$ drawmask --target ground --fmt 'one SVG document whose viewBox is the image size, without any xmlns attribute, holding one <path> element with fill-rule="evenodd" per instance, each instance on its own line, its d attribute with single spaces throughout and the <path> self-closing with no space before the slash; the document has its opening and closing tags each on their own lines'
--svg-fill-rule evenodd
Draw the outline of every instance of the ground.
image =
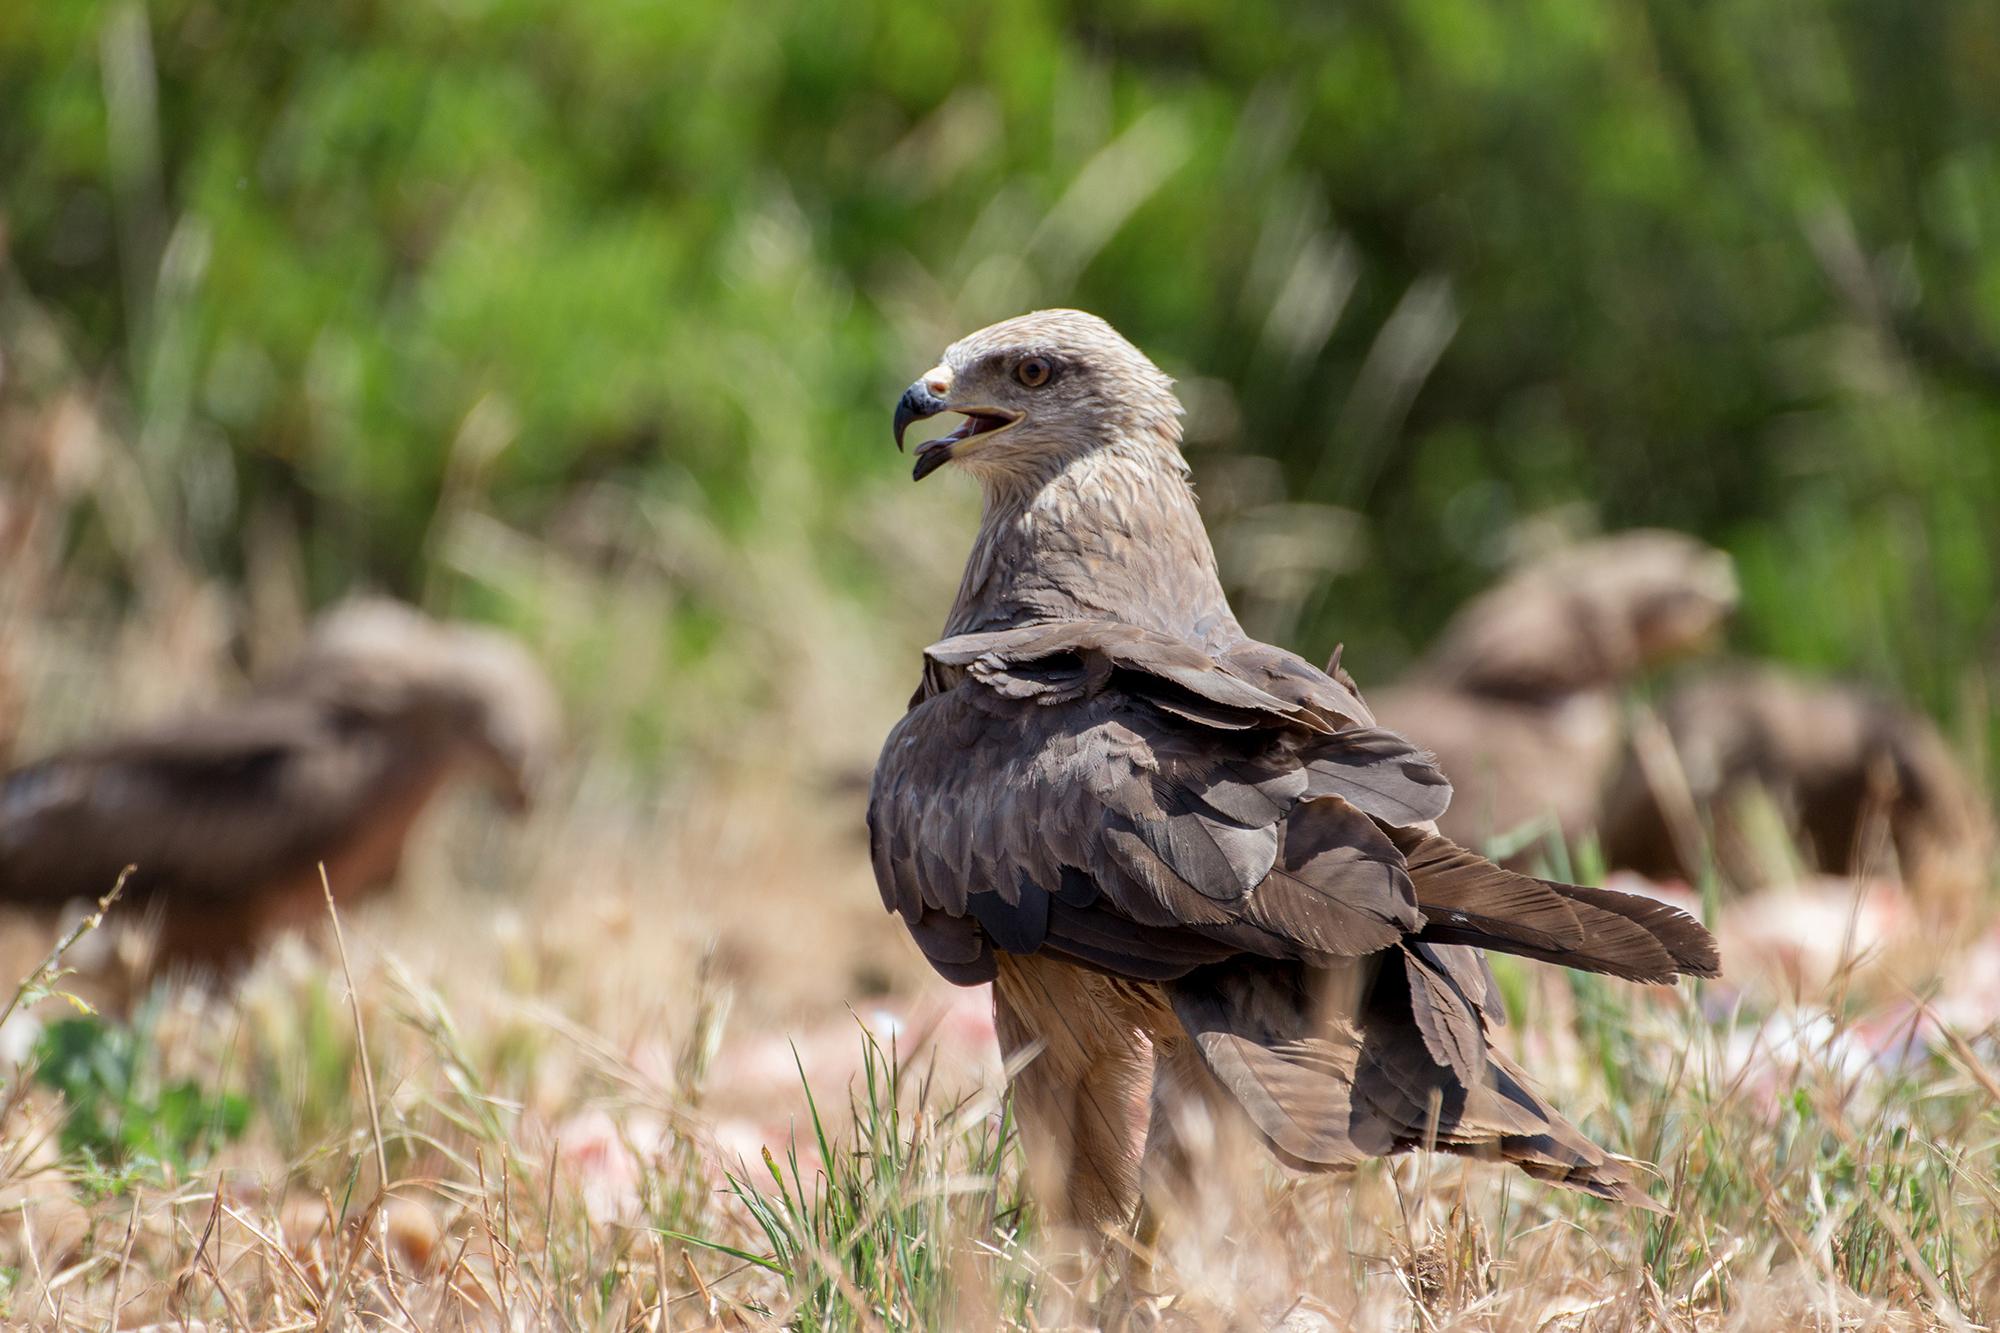
<svg viewBox="0 0 2000 1333">
<path fill-rule="evenodd" d="M 808 748 L 777 727 L 721 759 L 672 767 L 662 781 L 580 745 L 528 821 L 514 825 L 465 792 L 428 820 L 395 891 L 331 927 L 285 941 L 229 986 L 169 980 L 116 1014 L 89 1015 L 38 987 L 0 1033 L 8 1066 L 0 1115 L 0 1296 L 7 1320 L 49 1327 L 365 1328 L 1048 1327 L 1101 1319 L 1131 1301 L 1102 1273 L 1073 1288 L 1042 1265 L 1003 1104 L 985 994 L 938 983 L 877 900 L 860 826 L 868 750 L 898 702 L 870 676 L 870 696 Z M 1709 905 L 1725 941 L 1726 982 L 1650 990 L 1502 964 L 1514 1021 L 1504 1039 L 1556 1100 L 1604 1142 L 1658 1167 L 1659 1216 L 1620 1210 L 1486 1166 L 1416 1156 L 1341 1180 L 1290 1177 L 1256 1155 L 1219 1165 L 1217 1206 L 1169 1226 L 1154 1274 L 1166 1327 L 1257 1328 L 1966 1327 L 1998 1316 L 2000 937 L 1989 914 L 1941 935 L 1891 882 L 1807 881 L 1786 897 Z M 167 707 L 169 692 L 120 685 L 133 666 L 103 645 L 171 638 L 144 624 L 95 635 L 52 624 L 25 640 L 34 746 L 125 708 Z M 77 943 L 53 988 L 91 997 L 126 949 L 117 910 Z M 10 919 L 0 942 L 13 974 L 26 977 L 55 935 L 50 924 Z M 220 688 L 219 653 L 191 648 L 179 679 Z M 78 700 L 76 664 L 100 663 L 101 689 Z"/>
</svg>

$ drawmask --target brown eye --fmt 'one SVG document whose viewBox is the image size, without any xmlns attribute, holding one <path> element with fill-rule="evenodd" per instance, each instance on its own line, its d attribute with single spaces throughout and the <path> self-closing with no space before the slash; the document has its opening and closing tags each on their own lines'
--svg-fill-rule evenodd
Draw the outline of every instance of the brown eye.
<svg viewBox="0 0 2000 1333">
<path fill-rule="evenodd" d="M 1052 368 L 1049 361 L 1040 357 L 1031 357 L 1022 361 L 1016 368 L 1016 377 L 1025 387 L 1038 388 L 1047 383 L 1051 376 Z"/>
</svg>

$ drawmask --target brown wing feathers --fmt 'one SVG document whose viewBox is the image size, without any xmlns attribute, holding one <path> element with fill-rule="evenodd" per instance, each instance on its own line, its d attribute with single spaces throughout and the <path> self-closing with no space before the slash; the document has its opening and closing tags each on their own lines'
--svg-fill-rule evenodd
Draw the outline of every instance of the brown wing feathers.
<svg viewBox="0 0 2000 1333">
<path fill-rule="evenodd" d="M 1426 922 L 1418 938 L 1448 944 L 1474 945 L 1641 982 L 1670 983 L 1680 974 L 1714 977 L 1720 965 L 1713 939 L 1700 924 L 1676 908 L 1639 896 L 1536 879 L 1502 868 L 1438 835 L 1406 828 L 1393 834 L 1405 857 Z"/>
<path fill-rule="evenodd" d="M 1422 1147 L 1510 1161 L 1533 1175 L 1612 1200 L 1658 1210 L 1637 1182 L 1630 1166 L 1597 1147 L 1530 1090 L 1518 1070 L 1484 1043 L 1475 1004 L 1417 946 L 1401 955 L 1386 954 L 1316 973 L 1295 965 L 1241 959 L 1197 971 L 1167 985 L 1171 1006 L 1213 1075 L 1239 1104 L 1275 1154 L 1294 1169 L 1340 1169 L 1374 1157 Z M 1326 991 L 1359 993 L 1328 1003 Z"/>
<path fill-rule="evenodd" d="M 1451 787 L 1432 759 L 1403 737 L 1382 729 L 1370 727 L 1342 730 L 1331 743 L 1315 746 L 1306 765 L 1309 792 L 1339 794 L 1387 827 L 1407 827 L 1438 819 L 1449 804 Z"/>
<path fill-rule="evenodd" d="M 1505 1021 L 1480 947 L 1653 983 L 1716 972 L 1714 944 L 1696 921 L 1650 900 L 1510 873 L 1429 830 L 1451 793 L 1429 755 L 1373 721 L 1348 688 L 1273 648 L 1209 654 L 1164 636 L 1096 621 L 947 639 L 929 651 L 937 691 L 908 714 L 885 750 L 870 818 L 883 893 L 943 975 L 966 983 L 994 977 L 998 953 L 1038 953 L 1133 980 L 1160 982 L 1204 1061 L 1283 1160 L 1320 1169 L 1419 1146 L 1503 1157 L 1542 1177 L 1626 1202 L 1646 1202 L 1628 1171 L 1550 1109 L 1487 1043 L 1488 1028 Z M 1328 990 L 1354 991 L 1345 1005 L 1327 1003 Z"/>
<path fill-rule="evenodd" d="M 1285 823 L 1283 865 L 1247 902 L 1246 918 L 1293 942 L 1306 956 L 1327 959 L 1368 954 L 1395 944 L 1421 924 L 1413 889 L 1394 845 L 1370 819 L 1338 796 L 1321 796 L 1299 803 Z"/>
<path fill-rule="evenodd" d="M 1085 962 L 1155 975 L 1210 954 L 1208 945 L 1165 946 L 1179 931 L 1262 955 L 1324 961 L 1382 950 L 1412 934 L 1430 943 L 1475 945 L 1647 982 L 1714 973 L 1717 958 L 1707 932 L 1681 912 L 1643 898 L 1537 880 L 1504 870 L 1420 826 L 1444 812 L 1451 788 L 1427 757 L 1399 735 L 1368 725 L 1321 729 L 1351 698 L 1345 688 L 1274 650 L 1235 663 L 1130 627 L 1088 622 L 957 637 L 928 650 L 934 663 L 969 674 L 972 689 L 947 689 L 908 714 L 885 751 L 873 819 L 878 874 L 887 904 L 913 922 L 927 909 L 975 919 L 996 948 L 1030 954 L 1050 941 L 1050 894 L 1068 882 L 1068 907 L 1058 917 Z M 1195 699 L 1231 712 L 1222 730 L 1190 724 L 1179 704 Z M 1093 911 L 1153 929 L 1111 947 Z M 933 769 L 928 736 L 950 742 L 950 771 Z M 1166 956 L 1142 961 L 1118 948 L 1158 947 Z M 1268 671 L 1256 680 L 1240 679 L 1247 661 Z M 1315 676 L 1330 693 L 1317 700 L 1305 686 Z"/>
</svg>

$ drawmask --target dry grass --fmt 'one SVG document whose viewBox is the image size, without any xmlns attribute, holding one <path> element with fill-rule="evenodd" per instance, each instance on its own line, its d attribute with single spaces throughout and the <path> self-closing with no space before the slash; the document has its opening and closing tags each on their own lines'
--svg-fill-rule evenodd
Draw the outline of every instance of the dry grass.
<svg viewBox="0 0 2000 1333">
<path fill-rule="evenodd" d="M 71 1108 L 26 1067 L 8 1076 L 0 1123 L 7 1319 L 53 1328 L 172 1326 L 298 1328 L 1046 1327 L 1109 1309 L 1105 1274 L 1074 1291 L 1042 1267 L 977 1014 L 930 982 L 873 900 L 850 792 L 794 781 L 765 759 L 646 801 L 585 766 L 525 830 L 501 828 L 469 802 L 448 812 L 417 853 L 406 892 L 345 920 L 346 961 L 330 939 L 286 942 L 229 993 L 167 983 L 136 1007 L 123 1072 Z M 1663 1218 L 1631 1215 L 1482 1166 L 1413 1158 L 1342 1181 L 1286 1178 L 1256 1157 L 1217 1163 L 1227 1196 L 1172 1228 L 1158 1267 L 1169 1327 L 1977 1327 L 2000 1310 L 1994 1239 L 2000 1220 L 2000 1078 L 1989 1037 L 1931 1027 L 1907 1054 L 1891 1036 L 1903 983 L 1848 967 L 1832 986 L 1873 997 L 1787 1027 L 1764 992 L 1644 991 L 1520 967 L 1505 972 L 1516 1018 L 1509 1039 L 1552 1093 L 1608 1142 L 1659 1165 Z M 101 1046 L 125 1027 L 83 1019 L 67 1030 Z M 44 1056 L 65 1004 L 38 999 Z M 80 1114 L 104 1122 L 96 1140 L 64 1135 Z"/>
</svg>

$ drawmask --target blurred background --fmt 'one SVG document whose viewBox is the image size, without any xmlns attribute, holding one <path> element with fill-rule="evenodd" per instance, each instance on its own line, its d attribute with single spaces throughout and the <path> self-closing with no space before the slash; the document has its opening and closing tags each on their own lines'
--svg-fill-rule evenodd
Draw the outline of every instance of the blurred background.
<svg viewBox="0 0 2000 1333">
<path fill-rule="evenodd" d="M 354 914 L 355 1026 L 341 1005 L 348 959 L 284 942 L 222 994 L 162 986 L 137 1011 L 0 1035 L 44 1085 L 0 1105 L 0 1314 L 31 1308 L 40 1258 L 92 1266 L 87 1310 L 218 1311 L 226 1292 L 186 1296 L 208 1195 L 154 1189 L 214 1167 L 262 1221 L 225 1245 L 274 1251 L 289 1209 L 379 1178 L 457 1238 L 489 1236 L 511 1180 L 552 1207 L 487 1255 L 503 1296 L 513 1253 L 541 1256 L 551 1321 L 614 1328 L 613 1268 L 641 1312 L 711 1292 L 779 1313 L 847 1300 L 799 1254 L 876 1255 L 803 1202 L 815 1167 L 992 1177 L 1006 1129 L 928 1160 L 896 1112 L 908 1090 L 869 1082 L 858 1149 L 798 1144 L 802 1076 L 835 1106 L 869 1039 L 942 1052 L 964 1082 L 998 1084 L 985 998 L 939 985 L 877 900 L 860 831 L 867 773 L 943 618 L 978 516 L 974 486 L 953 474 L 914 488 L 888 433 L 896 396 L 956 336 L 1029 308 L 1072 304 L 1101 313 L 1181 381 L 1193 468 L 1226 579 L 1248 629 L 1322 661 L 1336 647 L 1366 690 L 1411 677 L 1457 607 L 1524 562 L 1603 532 L 1674 528 L 1728 552 L 1742 593 L 1729 652 L 1870 686 L 1935 724 L 1884 724 L 1990 816 L 2000 677 L 2000 8 L 1989 1 L 1361 0 L 1319 6 L 1126 0 L 1088 7 L 769 0 L 29 0 L 0 6 L 0 759 L 22 760 L 236 693 L 284 664 L 322 607 L 370 591 L 518 635 L 563 695 L 569 747 L 524 827 L 462 802 L 414 840 L 395 898 Z M 1480 1195 L 1513 1289 L 1565 1301 L 1583 1272 L 1636 1323 L 1662 1309 L 1753 1310 L 1774 1263 L 1868 1300 L 2000 1311 L 1988 1161 L 2000 1001 L 1991 858 L 1978 862 L 1962 956 L 1898 890 L 1834 863 L 1796 895 L 1719 910 L 1712 867 L 1667 890 L 1717 923 L 1732 982 L 1663 996 L 1502 965 L 1522 1058 L 1592 1133 L 1663 1166 L 1662 1195 L 1698 1222 L 1540 1227 L 1586 1207 L 1538 1189 Z M 1395 1170 L 1313 1193 L 1341 1223 L 1280 1225 L 1297 1254 L 1272 1291 L 1382 1290 L 1425 1246 Z M 1617 679 L 1516 722 L 1530 740 L 1591 751 L 1587 801 L 1662 679 Z M 790 1239 L 733 1165 L 786 1143 L 811 1240 Z M 887 1264 L 844 1276 L 929 1327 L 958 1279 Z M 1019 1210 L 925 1185 L 988 1250 L 1015 1249 Z M 1796 729 L 1809 752 L 1831 716 L 1859 736 L 1873 715 L 1814 704 Z M 256 1309 L 292 1319 L 280 1265 L 265 1264 Z M 1458 703 L 1476 740 L 1521 699 Z M 1844 778 L 1860 793 L 1882 753 L 1855 741 Z M 387 1258 L 367 1281 L 380 1312 L 402 1302 Z M 1876 1185 L 1908 1204 L 1902 1230 L 1875 1225 Z M 48 947 L 47 921 L 6 963 L 21 976 Z M 32 986 L 33 1024 L 69 1011 Z M 675 1251 L 684 1231 L 739 1248 Z"/>
<path fill-rule="evenodd" d="M 15 412 L 81 394 L 96 421 L 52 467 L 69 494 L 50 600 L 73 609 L 173 596 L 174 568 L 229 589 L 231 618 L 260 598 L 312 607 L 361 584 L 518 629 L 549 651 L 586 728 L 648 770 L 699 758 L 756 725 L 864 764 L 945 604 L 974 514 L 962 479 L 913 490 L 886 434 L 894 394 L 955 335 L 1030 307 L 1069 303 L 1103 313 L 1181 380 L 1192 410 L 1190 457 L 1249 628 L 1319 659 L 1341 640 L 1363 685 L 1395 675 L 1456 606 L 1526 544 L 1644 522 L 1697 532 L 1735 555 L 1744 589 L 1738 647 L 1896 686 L 1988 754 L 2000 517 L 2000 13 L 1992 5 L 1544 0 L 1503 15 L 1474 0 L 1234 8 L 1146 0 L 1066 16 L 1059 7 L 503 1 L 95 4 L 11 5 L 0 21 L 6 392 Z M 32 445 L 18 429 L 0 443 L 16 489 Z"/>
</svg>

